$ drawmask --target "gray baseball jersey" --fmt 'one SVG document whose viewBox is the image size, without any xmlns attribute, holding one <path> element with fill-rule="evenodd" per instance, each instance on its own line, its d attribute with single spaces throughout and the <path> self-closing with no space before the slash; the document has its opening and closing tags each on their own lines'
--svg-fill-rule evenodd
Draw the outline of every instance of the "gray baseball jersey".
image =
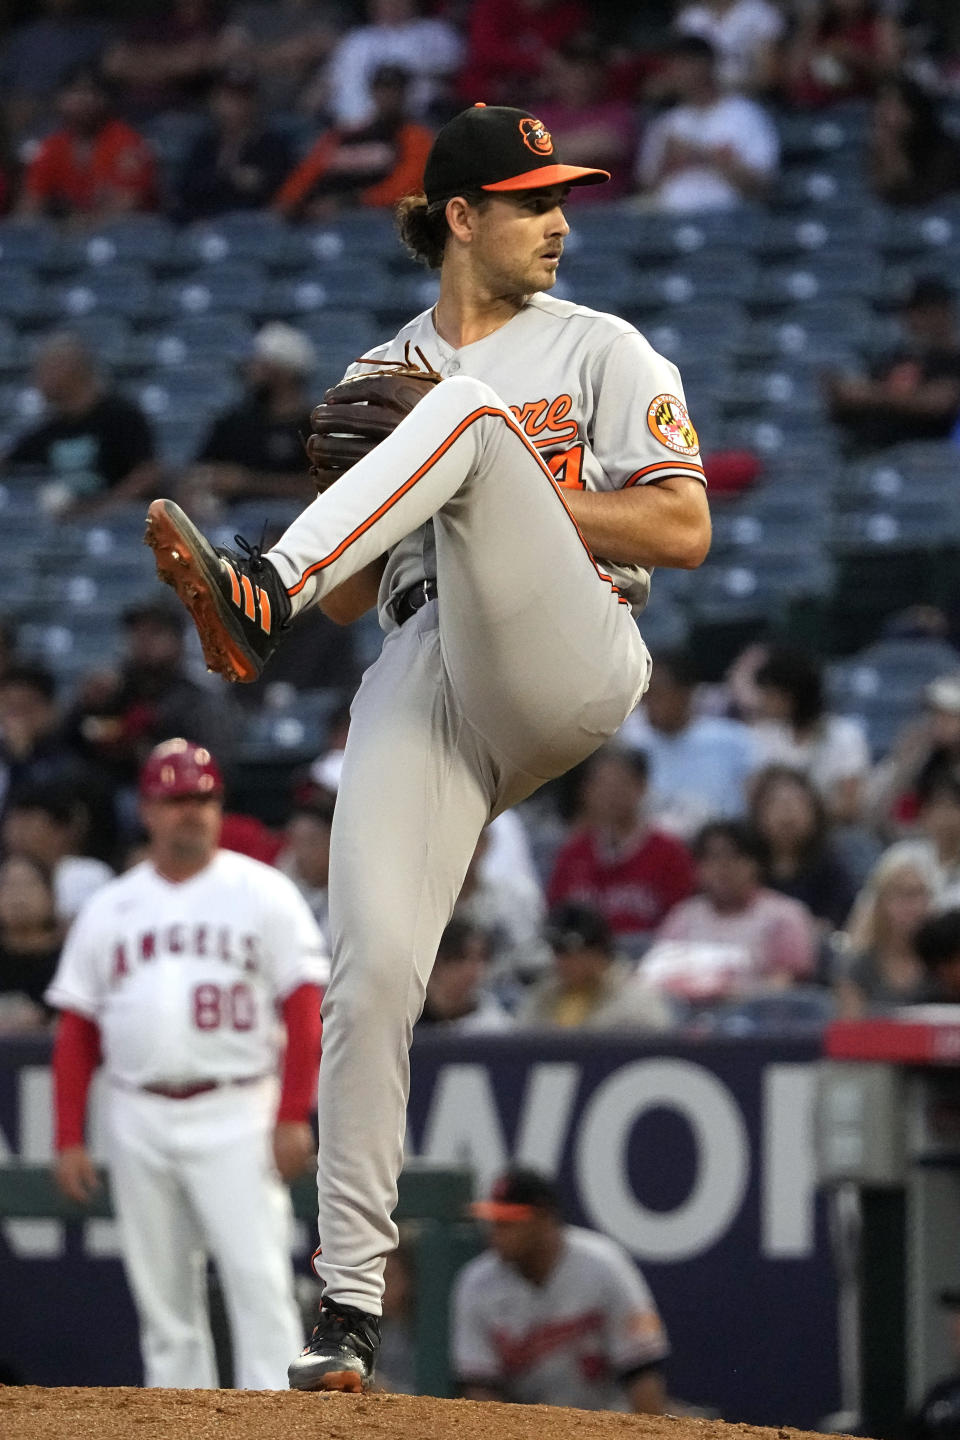
<svg viewBox="0 0 960 1440">
<path fill-rule="evenodd" d="M 452 1339 L 453 1371 L 461 1384 L 497 1388 L 507 1401 L 601 1410 L 629 1410 L 622 1380 L 648 1365 L 663 1361 L 669 1352 L 667 1337 L 648 1286 L 628 1255 L 609 1238 L 571 1225 L 564 1230 L 562 1253 L 553 1271 L 542 1286 L 531 1282 L 489 1250 L 463 1268 L 455 1287 Z"/>
<path fill-rule="evenodd" d="M 327 994 L 318 1108 L 323 1159 L 317 1179 L 321 1255 L 316 1263 L 331 1299 L 374 1313 L 381 1309 L 383 1263 L 398 1234 L 391 1218 L 402 1159 L 409 1072 L 407 1050 L 443 928 L 449 919 L 481 831 L 490 819 L 588 756 L 618 729 L 646 689 L 651 662 L 634 617 L 646 602 L 650 577 L 640 568 L 609 564 L 592 554 L 566 502 L 565 486 L 615 489 L 684 475 L 703 480 L 697 437 L 687 416 L 678 374 L 627 322 L 537 293 L 508 322 L 482 340 L 455 350 L 437 336 L 430 313 L 420 316 L 377 355 L 399 358 L 409 340 L 445 375 L 387 437 L 296 518 L 269 555 L 297 611 L 334 589 L 373 560 L 388 556 L 379 605 L 387 639 L 354 700 L 332 835 L 330 881 L 331 979 Z M 439 595 L 398 625 L 389 604 L 412 584 L 435 575 Z"/>
<path fill-rule="evenodd" d="M 631 324 L 619 318 L 539 292 L 503 329 L 457 351 L 437 334 L 430 310 L 414 318 L 391 342 L 370 350 L 368 358 L 402 360 L 407 342 L 445 376 L 468 375 L 491 385 L 513 414 L 522 430 L 560 483 L 599 491 L 658 481 L 681 473 L 703 478 L 698 439 L 687 412 L 679 372 Z M 403 539 L 391 552 L 380 593 L 381 620 L 391 625 L 389 603 L 423 577 L 436 577 L 435 536 L 431 521 Z M 644 568 L 605 563 L 605 567 L 637 613 L 646 605 L 651 579 Z M 359 373 L 368 367 L 352 365 L 347 374 Z"/>
</svg>

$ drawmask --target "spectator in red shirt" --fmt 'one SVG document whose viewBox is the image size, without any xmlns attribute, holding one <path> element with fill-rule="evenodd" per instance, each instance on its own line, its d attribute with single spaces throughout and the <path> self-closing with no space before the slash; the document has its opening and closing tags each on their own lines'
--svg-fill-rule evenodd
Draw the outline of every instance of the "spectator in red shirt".
<svg viewBox="0 0 960 1440">
<path fill-rule="evenodd" d="M 25 216 L 49 215 L 59 219 L 80 216 L 95 222 L 133 211 L 155 209 L 157 202 L 156 164 L 152 153 L 143 136 L 112 114 L 109 87 L 97 70 L 84 66 L 67 76 L 57 95 L 57 112 L 63 126 L 46 138 L 27 170 L 19 210 Z"/>
<path fill-rule="evenodd" d="M 694 870 L 691 855 L 682 841 L 649 827 L 642 814 L 647 785 L 648 762 L 645 754 L 605 747 L 592 758 L 586 769 L 580 797 L 581 824 L 557 854 L 548 888 L 548 900 L 551 906 L 572 900 L 598 909 L 618 938 L 643 937 L 654 931 L 672 907 L 694 891 Z"/>
<path fill-rule="evenodd" d="M 465 100 L 471 103 L 479 99 L 489 104 L 523 104 L 522 95 L 531 93 L 531 83 L 539 80 L 548 55 L 589 27 L 589 13 L 579 0 L 476 0 L 470 13 L 467 57 L 459 86 Z"/>
</svg>

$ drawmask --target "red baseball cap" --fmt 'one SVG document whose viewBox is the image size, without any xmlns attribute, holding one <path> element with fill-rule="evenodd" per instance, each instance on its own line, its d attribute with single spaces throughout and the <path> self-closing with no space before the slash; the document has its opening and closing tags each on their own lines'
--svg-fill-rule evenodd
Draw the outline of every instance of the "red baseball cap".
<svg viewBox="0 0 960 1440">
<path fill-rule="evenodd" d="M 221 797 L 224 789 L 223 780 L 219 767 L 207 749 L 183 738 L 175 738 L 159 744 L 148 757 L 141 770 L 139 778 L 139 794 L 144 799 L 166 799 L 194 795 L 202 798 Z"/>
<path fill-rule="evenodd" d="M 562 164 L 550 134 L 540 120 L 523 110 L 479 103 L 457 115 L 438 131 L 425 166 L 424 189 L 430 205 L 472 189 L 494 192 L 547 188 L 560 184 L 578 185 L 602 183 L 610 179 L 609 172 L 600 169 Z"/>
</svg>

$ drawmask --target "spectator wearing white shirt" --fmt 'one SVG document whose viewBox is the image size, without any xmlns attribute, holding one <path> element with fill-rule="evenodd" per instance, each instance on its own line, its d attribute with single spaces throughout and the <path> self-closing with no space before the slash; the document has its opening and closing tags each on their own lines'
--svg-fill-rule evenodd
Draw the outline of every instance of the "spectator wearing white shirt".
<svg viewBox="0 0 960 1440">
<path fill-rule="evenodd" d="M 651 208 L 676 213 L 733 209 L 748 201 L 761 198 L 779 163 L 779 140 L 774 124 L 760 105 L 740 93 L 723 94 L 717 80 L 716 50 L 707 40 L 692 34 L 673 41 L 664 85 L 677 102 L 652 122 L 639 151 L 637 177 Z"/>
<path fill-rule="evenodd" d="M 812 656 L 791 646 L 772 647 L 754 674 L 759 710 L 754 729 L 766 764 L 787 765 L 808 776 L 824 800 L 831 819 L 842 824 L 855 823 L 860 817 L 864 783 L 870 769 L 870 748 L 861 722 L 853 717 L 832 714 L 827 711 L 821 667 Z"/>
<path fill-rule="evenodd" d="M 647 814 L 656 826 L 689 841 L 708 820 L 736 818 L 747 813 L 747 780 L 760 766 L 760 747 L 750 727 L 737 720 L 695 713 L 694 704 L 698 680 L 691 657 L 681 652 L 658 653 L 643 704 L 627 718 L 619 737 L 625 745 L 645 751 L 649 762 Z"/>
<path fill-rule="evenodd" d="M 407 97 L 410 115 L 421 120 L 443 93 L 445 82 L 454 74 L 463 59 L 463 40 L 451 24 L 439 17 L 419 15 L 416 0 L 368 0 L 369 24 L 352 29 L 337 43 L 324 73 L 328 108 L 337 125 L 355 125 L 372 119 L 374 107 L 370 84 L 375 71 L 383 65 L 400 66 L 412 76 L 412 83 Z"/>
<path fill-rule="evenodd" d="M 777 45 L 787 30 L 783 13 L 767 0 L 695 0 L 682 6 L 674 21 L 674 28 L 679 34 L 699 36 L 715 47 L 718 59 L 718 78 L 723 88 L 750 90 L 767 89 L 773 77 Z"/>
</svg>

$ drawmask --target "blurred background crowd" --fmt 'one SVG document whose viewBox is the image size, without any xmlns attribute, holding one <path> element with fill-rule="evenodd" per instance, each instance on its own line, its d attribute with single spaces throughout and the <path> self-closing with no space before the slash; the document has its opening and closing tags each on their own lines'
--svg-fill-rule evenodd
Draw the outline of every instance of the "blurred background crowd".
<svg viewBox="0 0 960 1440">
<path fill-rule="evenodd" d="M 487 829 L 440 950 L 421 1027 L 697 1027 L 733 1033 L 960 999 L 960 333 L 953 285 L 960 256 L 960 12 L 950 0 L 605 0 L 426 0 L 170 0 L 165 5 L 8 0 L 0 54 L 0 1032 L 49 1027 L 42 998 L 67 927 L 88 894 L 142 853 L 134 780 L 156 742 L 180 734 L 209 746 L 229 776 L 225 843 L 285 869 L 324 924 L 330 829 L 353 688 L 380 645 L 374 616 L 342 630 L 317 612 L 303 618 L 261 682 L 235 691 L 204 672 L 192 631 L 156 584 L 141 538 L 145 498 L 174 493 L 221 539 L 274 534 L 312 497 L 302 446 L 311 406 L 354 357 L 434 299 L 434 280 L 402 255 L 390 206 L 418 185 L 434 128 L 473 100 L 519 104 L 541 117 L 568 161 L 609 167 L 612 184 L 570 196 L 570 237 L 556 293 L 626 316 L 678 365 L 703 446 L 716 527 L 713 553 L 701 572 L 658 572 L 641 628 L 656 660 L 650 693 L 609 748 Z"/>
</svg>

